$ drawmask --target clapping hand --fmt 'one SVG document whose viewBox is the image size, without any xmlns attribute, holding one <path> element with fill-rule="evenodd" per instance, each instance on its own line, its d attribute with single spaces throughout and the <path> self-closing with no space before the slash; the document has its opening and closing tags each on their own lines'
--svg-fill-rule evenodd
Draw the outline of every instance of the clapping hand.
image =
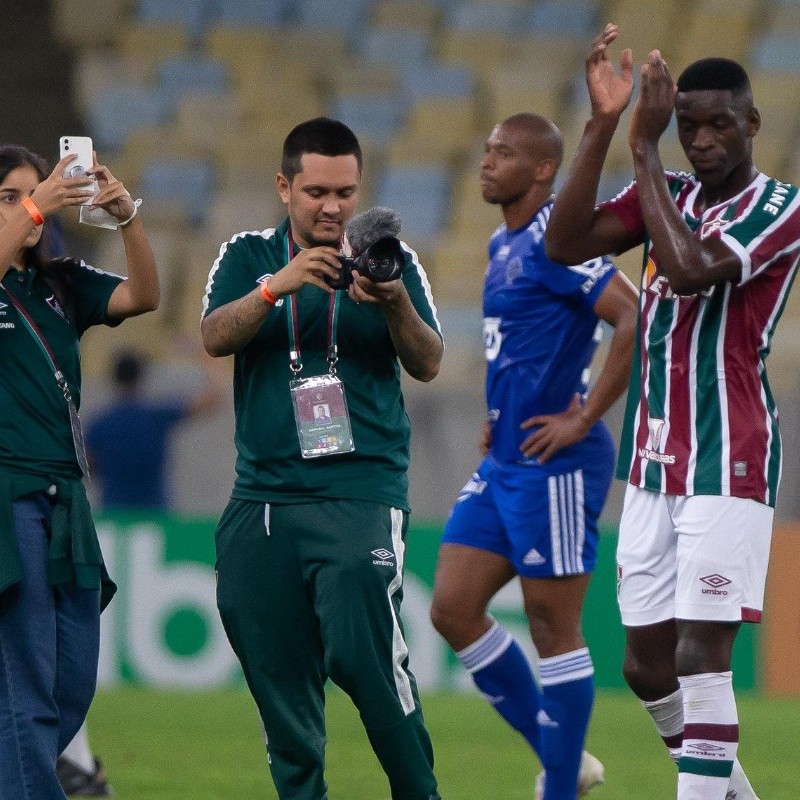
<svg viewBox="0 0 800 800">
<path fill-rule="evenodd" d="M 593 116 L 620 116 L 629 103 L 633 88 L 633 72 L 632 51 L 628 48 L 623 50 L 620 57 L 620 73 L 617 74 L 615 67 L 608 56 L 608 48 L 618 35 L 618 26 L 610 22 L 595 39 L 586 60 L 586 78 L 590 97 Z"/>
</svg>

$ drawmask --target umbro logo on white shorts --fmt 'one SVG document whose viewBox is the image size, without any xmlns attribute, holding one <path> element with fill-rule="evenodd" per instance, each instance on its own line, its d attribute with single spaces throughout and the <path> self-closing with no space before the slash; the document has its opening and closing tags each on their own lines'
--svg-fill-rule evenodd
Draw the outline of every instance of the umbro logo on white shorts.
<svg viewBox="0 0 800 800">
<path fill-rule="evenodd" d="M 534 547 L 523 557 L 523 564 L 530 566 L 536 566 L 544 564 L 546 560 Z"/>
</svg>

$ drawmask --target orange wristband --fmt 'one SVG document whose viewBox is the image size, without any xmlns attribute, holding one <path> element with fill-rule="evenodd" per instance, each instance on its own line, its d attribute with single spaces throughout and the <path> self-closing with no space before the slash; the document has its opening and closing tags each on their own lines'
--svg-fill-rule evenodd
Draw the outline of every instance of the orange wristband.
<svg viewBox="0 0 800 800">
<path fill-rule="evenodd" d="M 30 215 L 35 225 L 38 226 L 44 224 L 44 217 L 38 207 L 30 197 L 26 197 L 21 200 L 21 205 L 24 206 Z"/>
<path fill-rule="evenodd" d="M 278 302 L 279 298 L 272 294 L 268 287 L 266 280 L 260 286 L 259 292 L 262 298 L 269 304 L 274 306 Z"/>
</svg>

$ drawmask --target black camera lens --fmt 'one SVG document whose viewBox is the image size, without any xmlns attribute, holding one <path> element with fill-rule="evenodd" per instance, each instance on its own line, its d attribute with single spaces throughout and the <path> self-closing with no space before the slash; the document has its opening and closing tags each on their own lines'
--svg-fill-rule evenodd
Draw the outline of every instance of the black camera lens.
<svg viewBox="0 0 800 800">
<path fill-rule="evenodd" d="M 375 282 L 387 282 L 398 279 L 402 273 L 404 259 L 399 240 L 393 237 L 384 237 L 373 244 L 358 258 L 359 272 Z"/>
</svg>

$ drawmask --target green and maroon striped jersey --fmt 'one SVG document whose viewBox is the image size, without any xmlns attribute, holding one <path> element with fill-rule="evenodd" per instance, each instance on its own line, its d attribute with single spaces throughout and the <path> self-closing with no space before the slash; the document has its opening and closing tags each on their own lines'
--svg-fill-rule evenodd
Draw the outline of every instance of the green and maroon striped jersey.
<svg viewBox="0 0 800 800">
<path fill-rule="evenodd" d="M 616 476 L 644 489 L 676 495 L 715 495 L 751 498 L 774 507 L 781 468 L 781 446 L 776 409 L 765 367 L 775 329 L 796 273 L 800 256 L 800 198 L 797 187 L 759 173 L 744 191 L 716 206 L 702 208 L 700 183 L 692 174 L 668 172 L 666 176 L 672 195 L 688 226 L 700 238 L 716 237 L 732 249 L 742 263 L 739 283 L 723 282 L 695 295 L 679 296 L 672 291 L 645 229 L 635 182 L 602 207 L 615 211 L 631 233 L 637 233 L 645 244 L 639 311 L 639 329 L 631 376 L 617 472 Z"/>
</svg>

